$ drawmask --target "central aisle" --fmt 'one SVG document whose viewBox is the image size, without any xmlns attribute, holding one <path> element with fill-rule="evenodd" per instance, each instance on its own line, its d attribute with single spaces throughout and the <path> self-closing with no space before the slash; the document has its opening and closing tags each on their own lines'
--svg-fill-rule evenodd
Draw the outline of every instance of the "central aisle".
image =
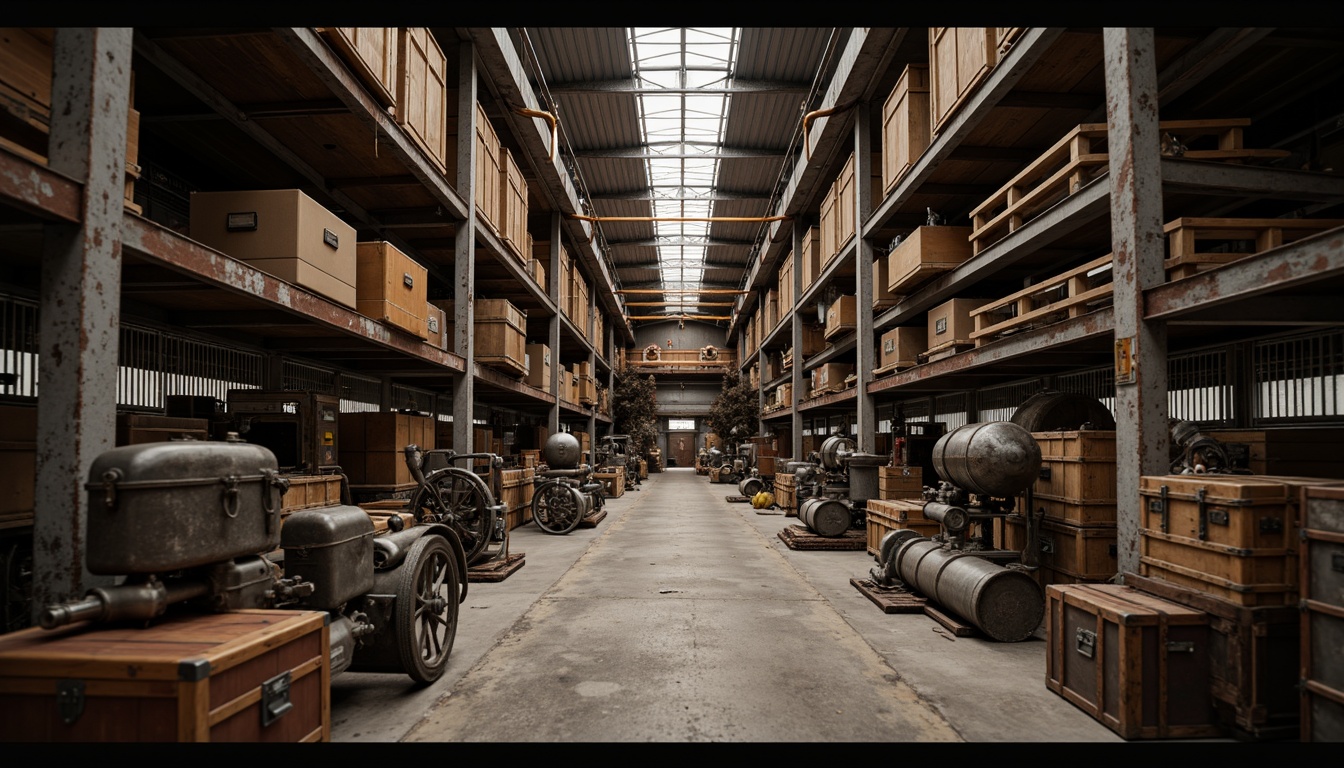
<svg viewBox="0 0 1344 768">
<path fill-rule="evenodd" d="M 626 509 L 566 572 L 404 737 L 404 741 L 498 741 L 500 724 L 508 724 L 508 740 L 552 742 L 863 741 L 960 741 L 952 727 L 893 674 L 890 667 L 742 516 L 724 510 L 723 496 L 737 490 L 682 469 L 658 474 L 619 501 Z"/>
</svg>

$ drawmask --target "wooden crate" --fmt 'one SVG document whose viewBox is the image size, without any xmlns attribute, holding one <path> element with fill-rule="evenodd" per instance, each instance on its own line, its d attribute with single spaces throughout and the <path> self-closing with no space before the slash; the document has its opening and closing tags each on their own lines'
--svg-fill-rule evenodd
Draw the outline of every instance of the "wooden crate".
<svg viewBox="0 0 1344 768">
<path fill-rule="evenodd" d="M 865 502 L 866 512 L 867 542 L 866 547 L 869 554 L 878 557 L 881 540 L 890 531 L 899 529 L 913 530 L 923 536 L 929 537 L 941 532 L 941 524 L 923 517 L 923 501 L 912 499 L 885 500 L 881 499 L 870 499 Z"/>
<path fill-rule="evenodd" d="M 1204 738 L 1222 735 L 1209 693 L 1209 614 L 1155 597 L 1128 586 L 1107 584 L 1052 585 L 1046 587 L 1046 686 L 1126 739 Z"/>
<path fill-rule="evenodd" d="M 969 313 L 986 302 L 983 298 L 955 298 L 929 310 L 927 314 L 927 335 L 928 347 L 924 356 L 952 347 L 968 347 L 974 345 L 970 337 L 974 327 Z"/>
<path fill-rule="evenodd" d="M 929 146 L 931 135 L 930 94 L 928 65 L 910 64 L 904 69 L 883 106 L 882 165 L 883 196 L 890 195 L 904 176 Z"/>
<path fill-rule="evenodd" d="M 1141 530 L 1140 535 L 1140 575 L 1160 579 L 1202 591 L 1241 606 L 1290 605 L 1298 602 L 1297 559 L 1295 551 L 1285 548 L 1243 549 L 1150 530 Z"/>
<path fill-rule="evenodd" d="M 171 417 L 149 414 L 127 413 L 118 413 L 116 417 L 116 446 L 125 446 L 176 440 L 208 440 L 210 427 L 209 419 L 199 418 Z"/>
<path fill-rule="evenodd" d="M 592 473 L 594 480 L 602 483 L 604 495 L 608 498 L 619 498 L 625 493 L 625 473 L 623 467 L 617 467 L 612 471 Z"/>
<path fill-rule="evenodd" d="M 285 516 L 295 511 L 341 504 L 341 475 L 329 474 L 327 475 L 285 475 L 284 479 L 288 481 L 288 488 L 282 497 L 281 516 Z"/>
<path fill-rule="evenodd" d="M 339 462 L 353 491 L 354 486 L 413 486 L 414 481 L 405 463 L 404 447 L 413 443 L 425 451 L 434 450 L 437 439 L 437 422 L 430 416 L 390 412 L 354 412 L 339 414 L 338 427 L 339 441 L 337 446 Z M 452 425 L 446 425 L 450 435 Z"/>
<path fill-rule="evenodd" d="M 478 216 L 490 231 L 500 234 L 501 214 L 499 208 L 502 197 L 500 189 L 503 165 L 503 148 L 499 137 L 482 106 L 477 102 L 476 109 L 476 133 L 475 138 L 476 168 L 475 179 L 477 187 L 475 193 Z"/>
<path fill-rule="evenodd" d="M 823 393 L 843 391 L 847 386 L 844 380 L 854 372 L 854 366 L 850 364 L 829 363 L 817 367 L 812 370 L 811 391 L 813 396 Z"/>
<path fill-rule="evenodd" d="M 872 306 L 875 313 L 895 306 L 904 297 L 893 293 L 888 289 L 889 281 L 888 271 L 889 267 L 889 260 L 878 254 L 874 259 L 872 267 L 872 289 L 873 295 Z"/>
<path fill-rule="evenodd" d="M 930 109 L 933 133 L 937 134 L 974 89 L 985 79 L 998 60 L 996 37 L 997 28 L 961 28 L 929 27 L 929 71 Z"/>
<path fill-rule="evenodd" d="M 797 516 L 796 487 L 794 474 L 778 472 L 774 475 L 773 485 L 776 504 L 785 511 L 786 516 Z"/>
<path fill-rule="evenodd" d="M 922 477 L 923 471 L 920 466 L 884 466 L 878 468 L 879 500 L 917 499 L 921 497 L 923 488 Z"/>
<path fill-rule="evenodd" d="M 1043 520 L 1078 526 L 1114 526 L 1117 522 L 1117 505 L 1115 501 L 1063 501 L 1034 495 L 1032 510 L 1041 514 Z M 1024 493 L 1019 499 L 1017 509 L 1024 515 L 1027 508 L 1027 497 Z"/>
<path fill-rule="evenodd" d="M 1209 613 L 1211 633 L 1209 647 L 1211 694 L 1222 725 L 1240 738 L 1273 739 L 1297 736 L 1300 724 L 1301 697 L 1298 691 L 1300 612 L 1296 606 L 1242 607 L 1199 591 L 1126 572 L 1124 583 L 1143 592 Z"/>
<path fill-rule="evenodd" d="M 474 321 L 475 361 L 520 378 L 528 374 L 526 355 L 526 314 L 505 299 L 476 299 Z"/>
<path fill-rule="evenodd" d="M 1171 280 L 1179 279 L 1328 230 L 1344 226 L 1344 219 L 1223 218 L 1181 217 L 1166 223 L 1163 230 L 1167 238 L 1167 255 L 1164 265 Z"/>
<path fill-rule="evenodd" d="M 163 616 L 148 626 L 69 626 L 50 631 L 34 627 L 0 637 L 0 741 L 55 742 L 330 742 L 330 658 L 328 616 L 325 612 L 289 610 L 241 610 L 215 614 L 182 612 Z M 288 702 L 293 706 L 268 724 L 264 719 L 263 691 L 280 685 L 282 675 L 287 677 Z M 78 703 L 76 715 L 65 717 L 68 703 Z"/>
<path fill-rule="evenodd" d="M 777 286 L 779 306 L 783 308 L 793 308 L 795 303 L 794 286 L 794 260 L 793 253 L 791 250 L 781 261 L 778 277 Z"/>
<path fill-rule="evenodd" d="M 972 256 L 968 239 L 971 229 L 964 226 L 921 226 L 902 237 L 900 241 L 885 257 L 888 263 L 888 291 L 895 295 L 908 294 L 933 278 L 954 269 Z"/>
<path fill-rule="evenodd" d="M 801 244 L 798 261 L 796 268 L 801 270 L 801 290 L 805 293 L 817 281 L 822 269 L 822 240 L 820 226 L 810 226 L 801 233 Z M 802 297 L 798 296 L 795 300 Z"/>
<path fill-rule="evenodd" d="M 838 238 L 837 183 L 833 180 L 821 202 L 819 210 L 819 233 L 820 259 L 819 270 L 825 270 L 829 264 L 833 261 L 839 250 Z"/>
<path fill-rule="evenodd" d="M 1243 467 L 1256 475 L 1305 475 L 1325 478 L 1344 479 L 1344 455 L 1336 449 L 1344 443 L 1344 429 L 1336 427 L 1305 427 L 1301 428 L 1277 428 L 1262 430 L 1235 430 L 1209 429 L 1205 434 L 1218 440 L 1232 453 L 1241 453 L 1246 460 Z"/>
<path fill-rule="evenodd" d="M 1300 622 L 1300 661 L 1298 678 L 1301 682 L 1300 737 L 1303 742 L 1344 741 L 1344 659 L 1340 652 L 1344 631 L 1344 488 L 1308 486 L 1301 490 L 1301 530 L 1303 539 L 1299 578 L 1301 587 Z"/>
<path fill-rule="evenodd" d="M 501 147 L 501 175 L 499 180 L 500 200 L 498 205 L 500 238 L 508 250 L 523 263 L 527 264 L 531 257 L 531 250 L 527 244 L 528 184 L 514 155 L 508 148 Z"/>
<path fill-rule="evenodd" d="M 853 330 L 857 327 L 857 308 L 856 297 L 852 295 L 842 295 L 828 308 L 824 333 L 825 340 L 830 341 Z"/>
<path fill-rule="evenodd" d="M 1039 564 L 1055 572 L 1065 574 L 1080 582 L 1104 582 L 1117 574 L 1117 529 L 1115 525 L 1076 526 L 1054 521 L 1043 520 L 1038 527 L 1036 543 Z M 1026 517 L 1013 514 L 1004 516 L 1002 544 L 1005 549 L 1022 552 L 1032 545 L 1026 539 Z"/>
<path fill-rule="evenodd" d="M 1111 254 L 1097 259 L 977 308 L 971 313 L 975 329 L 970 336 L 978 347 L 1004 337 L 1071 318 L 1111 305 L 1113 296 Z"/>
<path fill-rule="evenodd" d="M 343 28 L 326 27 L 315 30 L 320 33 L 377 100 L 385 107 L 395 107 L 397 103 L 398 73 L 399 29 L 367 27 Z"/>
<path fill-rule="evenodd" d="M 398 63 L 397 67 L 395 119 L 441 171 L 446 173 L 448 146 L 447 64 L 446 57 L 429 28 L 399 28 L 397 32 Z"/>
<path fill-rule="evenodd" d="M 387 241 L 357 242 L 356 249 L 356 309 L 361 314 L 424 339 L 427 331 L 426 320 L 428 269 Z"/>
<path fill-rule="evenodd" d="M 1038 431 L 1033 434 L 1042 451 L 1042 466 L 1032 491 L 1037 499 L 1060 501 L 1082 504 L 1115 504 L 1117 497 L 1117 475 L 1115 453 L 1115 432 L 1111 430 Z"/>
<path fill-rule="evenodd" d="M 927 350 L 927 328 L 923 326 L 905 326 L 892 329 L 880 336 L 878 354 L 879 367 L 873 372 L 878 375 L 911 367 L 917 364 L 917 356 Z"/>
</svg>

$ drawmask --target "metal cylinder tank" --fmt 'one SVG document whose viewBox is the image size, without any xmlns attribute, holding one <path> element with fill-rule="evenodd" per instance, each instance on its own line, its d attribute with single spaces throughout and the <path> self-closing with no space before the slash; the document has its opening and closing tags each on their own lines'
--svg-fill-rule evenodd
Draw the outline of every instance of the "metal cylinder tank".
<svg viewBox="0 0 1344 768">
<path fill-rule="evenodd" d="M 999 421 L 967 424 L 946 434 L 935 443 L 932 453 L 932 463 L 939 477 L 972 493 L 997 497 L 1011 497 L 1031 486 L 1039 475 L 1042 459 L 1040 446 L 1029 431 L 1011 422 Z"/>
<path fill-rule="evenodd" d="M 582 452 L 579 440 L 571 433 L 559 432 L 548 437 L 544 445 L 542 453 L 549 468 L 554 469 L 568 469 L 577 467 L 582 459 Z"/>
<path fill-rule="evenodd" d="M 902 581 L 973 624 L 991 638 L 1001 642 L 1017 642 L 1031 637 L 1044 618 L 1044 597 L 1040 587 L 1032 577 L 1024 572 L 1003 567 L 970 553 L 946 549 L 939 543 L 924 537 L 911 537 L 899 546 L 894 555 L 894 570 Z"/>
<path fill-rule="evenodd" d="M 844 535 L 853 523 L 851 506 L 846 500 L 833 498 L 813 497 L 802 501 L 799 510 L 799 519 L 813 532 L 822 537 L 838 537 Z"/>
<path fill-rule="evenodd" d="M 1016 409 L 1009 421 L 1031 432 L 1089 429 L 1102 430 L 1114 430 L 1116 426 L 1114 418 L 1110 411 L 1101 401 L 1086 395 L 1045 390 L 1031 396 Z"/>
<path fill-rule="evenodd" d="M 854 453 L 849 456 L 848 465 L 849 488 L 848 495 L 850 500 L 856 502 L 879 498 L 878 468 L 888 462 L 888 456 L 864 453 Z"/>
</svg>

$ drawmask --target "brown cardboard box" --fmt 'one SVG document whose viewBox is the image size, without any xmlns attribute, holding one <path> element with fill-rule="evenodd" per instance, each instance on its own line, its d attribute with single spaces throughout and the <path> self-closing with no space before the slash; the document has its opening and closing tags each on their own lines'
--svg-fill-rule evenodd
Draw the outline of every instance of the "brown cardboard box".
<svg viewBox="0 0 1344 768">
<path fill-rule="evenodd" d="M 355 229 L 298 189 L 217 192 L 192 192 L 190 199 L 190 238 L 275 276 L 320 294 L 347 307 L 356 308 L 357 257 Z"/>
<path fill-rule="evenodd" d="M 917 355 L 927 350 L 927 328 L 923 326 L 905 326 L 891 329 L 881 336 L 879 350 L 879 367 L 884 368 L 897 363 L 913 365 L 917 362 Z"/>
<path fill-rule="evenodd" d="M 857 304 L 856 296 L 851 295 L 842 295 L 828 308 L 824 335 L 825 339 L 829 341 L 855 328 L 857 324 L 856 310 Z"/>
<path fill-rule="evenodd" d="M 970 315 L 970 311 L 986 303 L 986 298 L 960 298 L 950 300 L 928 311 L 927 339 L 929 350 L 952 343 L 967 344 L 972 343 L 970 335 L 974 329 L 973 321 Z"/>
<path fill-rule="evenodd" d="M 405 331 L 419 338 L 427 338 L 426 307 L 427 269 L 390 243 L 382 241 L 356 243 L 357 270 L 356 307 L 361 314 Z"/>
</svg>

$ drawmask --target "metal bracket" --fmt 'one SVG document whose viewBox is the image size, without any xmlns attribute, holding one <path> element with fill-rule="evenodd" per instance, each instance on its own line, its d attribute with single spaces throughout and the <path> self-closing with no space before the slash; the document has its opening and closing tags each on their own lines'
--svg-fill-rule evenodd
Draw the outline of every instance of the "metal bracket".
<svg viewBox="0 0 1344 768">
<path fill-rule="evenodd" d="M 1168 641 L 1166 644 L 1166 649 L 1168 653 L 1193 653 L 1195 649 L 1195 645 L 1193 641 Z"/>
<path fill-rule="evenodd" d="M 1076 632 L 1076 649 L 1078 653 L 1088 658 L 1093 658 L 1095 653 L 1096 639 L 1096 633 L 1090 630 L 1079 628 Z"/>
<path fill-rule="evenodd" d="M 262 727 L 268 726 L 293 709 L 293 704 L 290 698 L 290 691 L 291 679 L 290 672 L 286 671 L 262 683 L 261 688 L 262 703 L 261 712 Z"/>
<path fill-rule="evenodd" d="M 1198 539 L 1202 541 L 1207 540 L 1207 534 L 1208 514 L 1206 504 L 1206 489 L 1200 488 L 1196 494 L 1198 509 Z"/>
<path fill-rule="evenodd" d="M 57 708 L 63 722 L 68 725 L 73 723 L 80 718 L 84 710 L 85 698 L 84 693 L 86 684 L 81 680 L 59 680 L 57 684 Z"/>
<path fill-rule="evenodd" d="M 1208 511 L 1208 522 L 1211 524 L 1225 526 L 1229 525 L 1230 519 L 1229 512 L 1225 509 L 1213 508 Z M 1264 529 L 1264 520 L 1261 524 L 1262 532 Z"/>
</svg>

